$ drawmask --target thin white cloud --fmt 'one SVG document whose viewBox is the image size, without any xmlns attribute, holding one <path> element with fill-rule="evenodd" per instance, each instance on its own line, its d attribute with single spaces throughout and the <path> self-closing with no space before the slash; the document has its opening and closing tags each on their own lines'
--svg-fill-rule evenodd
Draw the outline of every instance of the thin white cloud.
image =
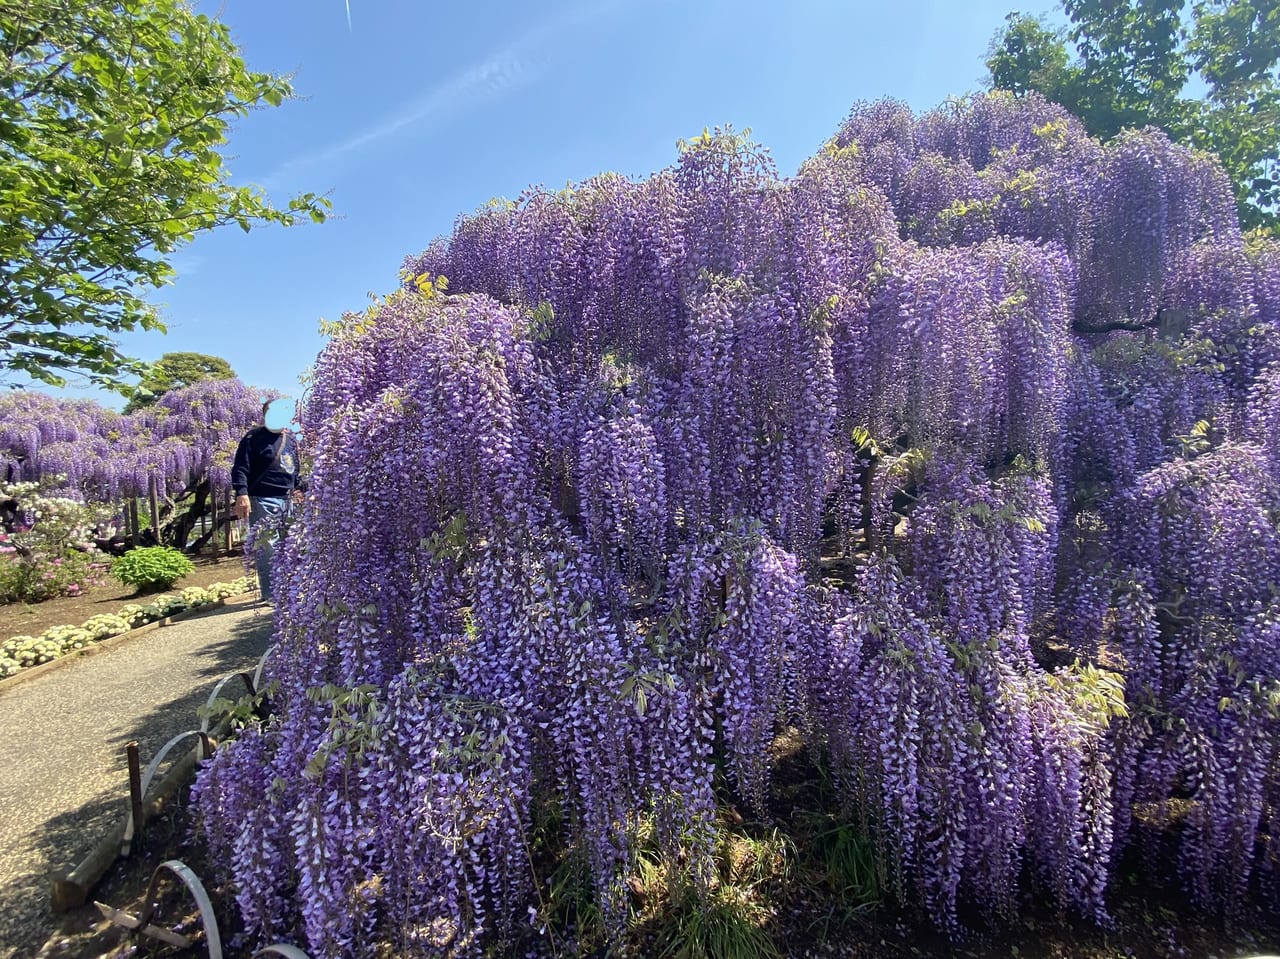
<svg viewBox="0 0 1280 959">
<path fill-rule="evenodd" d="M 575 29 L 616 10 L 619 3 L 580 3 L 559 17 L 546 21 L 484 59 L 428 89 L 423 95 L 397 112 L 344 139 L 290 158 L 274 170 L 266 179 L 266 187 L 287 187 L 298 171 L 332 162 L 377 142 L 385 140 L 411 128 L 420 133 L 432 121 L 473 107 L 532 81 L 557 51 L 565 47 Z"/>
<path fill-rule="evenodd" d="M 402 113 L 364 130 L 346 140 L 318 151 L 307 158 L 311 162 L 321 162 L 389 137 L 408 127 L 417 126 L 430 117 L 442 114 L 451 107 L 456 108 L 502 92 L 519 84 L 528 67 L 527 63 L 515 49 L 507 49 L 458 75 L 434 87 Z"/>
</svg>

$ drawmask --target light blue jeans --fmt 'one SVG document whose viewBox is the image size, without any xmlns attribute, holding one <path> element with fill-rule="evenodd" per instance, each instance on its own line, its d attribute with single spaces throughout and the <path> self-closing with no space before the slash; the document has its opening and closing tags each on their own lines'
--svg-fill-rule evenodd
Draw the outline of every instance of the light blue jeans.
<svg viewBox="0 0 1280 959">
<path fill-rule="evenodd" d="M 278 525 L 282 522 L 287 511 L 288 499 L 280 497 L 250 497 L 250 511 L 249 520 L 251 528 L 257 531 L 253 544 L 254 557 L 262 599 L 269 602 L 273 601 L 271 571 L 275 546 L 278 539 Z"/>
</svg>

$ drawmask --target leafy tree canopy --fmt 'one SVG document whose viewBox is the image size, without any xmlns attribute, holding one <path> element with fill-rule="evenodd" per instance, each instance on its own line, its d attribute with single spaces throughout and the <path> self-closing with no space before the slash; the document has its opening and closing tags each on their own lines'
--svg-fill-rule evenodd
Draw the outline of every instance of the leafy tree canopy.
<svg viewBox="0 0 1280 959">
<path fill-rule="evenodd" d="M 59 386 L 72 371 L 108 388 L 126 389 L 121 376 L 144 368 L 117 350 L 112 334 L 139 328 L 164 330 L 144 292 L 170 281 L 175 272 L 166 258 L 198 233 L 232 222 L 248 231 L 257 222 L 324 221 L 329 201 L 308 192 L 277 208 L 259 188 L 232 185 L 220 154 L 231 122 L 257 106 L 277 106 L 293 92 L 287 78 L 248 70 L 224 25 L 192 11 L 183 0 L 0 0 L 0 368 Z"/>
<path fill-rule="evenodd" d="M 159 398 L 169 391 L 209 379 L 233 379 L 235 374 L 229 363 L 223 358 L 194 352 L 168 352 L 144 372 L 139 383 L 133 388 L 124 412 L 128 414 L 154 404 Z"/>
<path fill-rule="evenodd" d="M 1156 126 L 1183 143 L 1216 153 L 1233 182 L 1243 227 L 1278 228 L 1280 221 L 1280 7 L 1274 0 L 1194 0 L 1188 12 L 1185 0 L 1063 0 L 1070 26 L 1055 30 L 1042 21 L 1014 11 L 1006 19 L 1006 26 L 994 39 L 986 62 L 992 86 L 1020 94 L 1034 89 L 1080 117 L 1092 134 L 1107 139 L 1126 127 Z"/>
</svg>

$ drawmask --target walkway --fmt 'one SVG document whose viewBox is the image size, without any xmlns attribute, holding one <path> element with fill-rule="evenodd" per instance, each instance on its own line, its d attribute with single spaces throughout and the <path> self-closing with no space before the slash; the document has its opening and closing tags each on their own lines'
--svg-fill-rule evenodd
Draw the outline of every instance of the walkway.
<svg viewBox="0 0 1280 959">
<path fill-rule="evenodd" d="M 233 601 L 229 605 L 200 613 L 66 664 L 10 688 L 0 683 L 0 882 L 0 959 L 32 957 L 56 927 L 49 900 L 49 876 L 54 870 L 74 866 L 128 809 L 128 781 L 124 744 L 137 739 L 144 766 L 171 736 L 200 725 L 195 710 L 204 703 L 217 679 L 229 672 L 252 669 L 270 642 L 271 618 L 261 607 Z"/>
</svg>

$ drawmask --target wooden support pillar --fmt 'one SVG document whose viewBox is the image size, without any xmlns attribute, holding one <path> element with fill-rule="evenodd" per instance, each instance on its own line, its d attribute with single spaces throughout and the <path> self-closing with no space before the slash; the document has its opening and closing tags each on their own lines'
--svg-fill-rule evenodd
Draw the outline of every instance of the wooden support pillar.
<svg viewBox="0 0 1280 959">
<path fill-rule="evenodd" d="M 132 497 L 129 501 L 129 519 L 131 542 L 134 548 L 139 547 L 139 532 L 140 522 L 137 501 L 137 497 Z"/>
<path fill-rule="evenodd" d="M 157 484 L 156 477 L 153 475 L 149 477 L 149 487 L 148 491 L 150 510 L 150 516 L 154 540 L 156 545 L 160 545 L 160 525 L 158 499 Z"/>
<path fill-rule="evenodd" d="M 211 524 L 209 536 L 210 550 L 212 556 L 216 559 L 218 555 L 217 530 L 220 513 L 219 508 L 220 491 L 211 489 L 209 498 L 211 515 Z"/>
</svg>

